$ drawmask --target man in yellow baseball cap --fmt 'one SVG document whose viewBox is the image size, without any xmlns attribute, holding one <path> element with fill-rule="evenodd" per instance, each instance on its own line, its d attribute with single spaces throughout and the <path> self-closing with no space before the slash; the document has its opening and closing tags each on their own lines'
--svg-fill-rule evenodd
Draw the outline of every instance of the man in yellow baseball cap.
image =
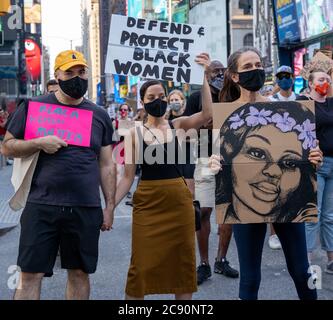
<svg viewBox="0 0 333 320">
<path fill-rule="evenodd" d="M 66 104 L 79 104 L 82 100 L 82 98 L 85 94 L 88 88 L 88 67 L 87 62 L 83 54 L 77 51 L 73 50 L 68 50 L 60 53 L 56 57 L 54 69 L 55 73 L 55 77 L 59 84 L 60 90 L 56 97 L 62 102 Z"/>
<path fill-rule="evenodd" d="M 57 56 L 55 63 L 55 77 L 60 86 L 56 92 L 22 101 L 12 116 L 2 147 L 2 152 L 8 156 L 24 158 L 39 152 L 34 176 L 23 213 L 25 218 L 22 224 L 17 264 L 20 268 L 20 287 L 15 291 L 14 300 L 31 300 L 40 298 L 42 280 L 44 276 L 52 276 L 58 250 L 60 247 L 61 267 L 68 270 L 67 276 L 66 298 L 70 300 L 85 300 L 89 298 L 90 288 L 89 275 L 96 271 L 98 256 L 98 246 L 100 231 L 111 231 L 113 222 L 115 199 L 116 173 L 112 152 L 113 126 L 106 111 L 84 97 L 88 84 L 88 68 L 86 60 L 80 52 L 71 50 L 62 52 Z M 69 126 L 58 130 L 57 125 L 53 131 L 49 130 L 48 134 L 31 140 L 25 140 L 28 109 L 32 106 L 29 101 L 65 109 L 64 118 L 69 109 L 84 111 L 92 116 L 91 120 L 73 118 L 73 121 L 80 122 L 79 131 L 84 127 L 89 133 L 90 146 L 72 145 L 70 138 L 75 130 Z M 40 126 L 48 125 L 50 119 L 56 120 L 59 116 L 51 113 L 42 117 Z M 105 207 L 102 211 L 100 195 L 100 186 L 102 186 Z"/>
<path fill-rule="evenodd" d="M 83 54 L 77 51 L 73 50 L 69 50 L 61 52 L 57 55 L 55 62 L 54 71 L 56 71 L 59 69 L 63 71 L 66 71 L 71 68 L 75 66 L 83 66 L 88 67 L 87 62 Z"/>
</svg>

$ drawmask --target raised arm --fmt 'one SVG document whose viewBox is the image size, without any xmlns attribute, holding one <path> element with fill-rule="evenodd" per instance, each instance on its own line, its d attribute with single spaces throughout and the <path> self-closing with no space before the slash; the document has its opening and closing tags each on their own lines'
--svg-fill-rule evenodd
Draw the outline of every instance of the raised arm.
<svg viewBox="0 0 333 320">
<path fill-rule="evenodd" d="M 206 71 L 210 64 L 210 59 L 208 53 L 202 53 L 196 57 L 196 62 L 204 66 L 205 72 L 204 78 L 204 82 L 201 90 L 202 108 L 201 112 L 199 112 L 188 117 L 181 117 L 173 120 L 173 124 L 176 129 L 180 128 L 186 130 L 193 129 L 199 129 L 209 121 L 212 117 L 212 98 L 210 88 L 206 76 Z"/>
</svg>

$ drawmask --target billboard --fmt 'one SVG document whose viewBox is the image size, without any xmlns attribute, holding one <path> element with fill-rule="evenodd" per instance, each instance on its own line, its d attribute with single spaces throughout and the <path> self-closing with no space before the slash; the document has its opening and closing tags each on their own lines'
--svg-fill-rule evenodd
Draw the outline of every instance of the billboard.
<svg viewBox="0 0 333 320">
<path fill-rule="evenodd" d="M 168 1 L 164 0 L 144 0 L 144 6 L 143 10 L 144 14 L 144 18 L 151 19 L 161 20 L 166 21 L 168 20 Z"/>
<path fill-rule="evenodd" d="M 297 12 L 299 24 L 300 36 L 301 40 L 304 40 L 321 35 L 322 34 L 333 30 L 333 18 L 332 14 L 333 10 L 333 0 L 296 0 Z"/>
<path fill-rule="evenodd" d="M 295 0 L 274 0 L 275 18 L 276 19 L 277 31 L 279 42 L 280 45 L 285 43 L 296 42 L 300 40 L 300 32 L 298 23 L 298 19 Z"/>
<path fill-rule="evenodd" d="M 130 16 L 138 18 L 142 18 L 142 5 L 141 1 L 133 0 L 128 0 L 128 11 L 127 15 Z"/>
<path fill-rule="evenodd" d="M 25 53 L 26 61 L 27 75 L 29 76 L 31 83 L 35 83 L 40 82 L 41 76 L 42 53 L 41 49 L 40 40 L 38 36 L 36 35 L 26 33 L 25 46 Z"/>
<path fill-rule="evenodd" d="M 24 3 L 24 19 L 26 24 L 35 24 L 33 23 L 40 24 L 41 22 L 41 5 L 40 0 L 34 0 L 36 1 L 30 0 L 25 0 Z"/>
<path fill-rule="evenodd" d="M 188 1 L 173 1 L 172 4 L 172 21 L 175 22 L 182 23 L 186 23 L 188 20 L 189 7 L 188 6 Z"/>
</svg>

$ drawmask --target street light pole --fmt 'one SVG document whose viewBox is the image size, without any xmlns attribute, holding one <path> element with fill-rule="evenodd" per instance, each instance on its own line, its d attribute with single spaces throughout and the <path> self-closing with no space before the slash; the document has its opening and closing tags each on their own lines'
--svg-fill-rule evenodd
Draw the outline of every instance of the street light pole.
<svg viewBox="0 0 333 320">
<path fill-rule="evenodd" d="M 25 29 L 24 8 L 24 0 L 16 0 L 16 4 L 20 9 L 21 15 L 20 19 L 21 25 L 20 23 L 20 28 L 17 35 L 18 43 L 19 60 L 18 63 L 18 94 L 21 95 L 26 95 L 27 93 L 27 83 L 26 70 L 25 49 Z"/>
</svg>

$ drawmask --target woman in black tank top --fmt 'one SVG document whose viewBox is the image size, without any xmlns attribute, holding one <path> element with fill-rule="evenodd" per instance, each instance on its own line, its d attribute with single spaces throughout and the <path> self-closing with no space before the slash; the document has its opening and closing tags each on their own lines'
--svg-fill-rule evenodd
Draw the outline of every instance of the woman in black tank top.
<svg viewBox="0 0 333 320">
<path fill-rule="evenodd" d="M 212 117 L 212 102 L 209 86 L 205 77 L 202 89 L 202 111 L 189 117 L 181 117 L 169 122 L 165 119 L 167 104 L 166 92 L 162 82 L 155 80 L 148 81 L 140 88 L 140 96 L 148 116 L 147 121 L 144 126 L 135 128 L 131 132 L 131 140 L 126 147 L 125 154 L 132 152 L 132 164 L 125 164 L 125 174 L 119 184 L 116 196 L 116 205 L 120 202 L 131 188 L 135 175 L 136 159 L 142 160 L 142 178 L 133 197 L 132 257 L 128 275 L 126 290 L 127 299 L 143 299 L 146 294 L 161 294 L 174 293 L 176 299 L 192 299 L 192 293 L 197 290 L 195 260 L 195 217 L 191 194 L 182 176 L 181 168 L 176 161 L 171 161 L 178 158 L 178 146 L 177 129 L 198 129 Z M 196 62 L 207 68 L 210 63 L 208 54 L 201 54 L 196 57 Z"/>
</svg>

